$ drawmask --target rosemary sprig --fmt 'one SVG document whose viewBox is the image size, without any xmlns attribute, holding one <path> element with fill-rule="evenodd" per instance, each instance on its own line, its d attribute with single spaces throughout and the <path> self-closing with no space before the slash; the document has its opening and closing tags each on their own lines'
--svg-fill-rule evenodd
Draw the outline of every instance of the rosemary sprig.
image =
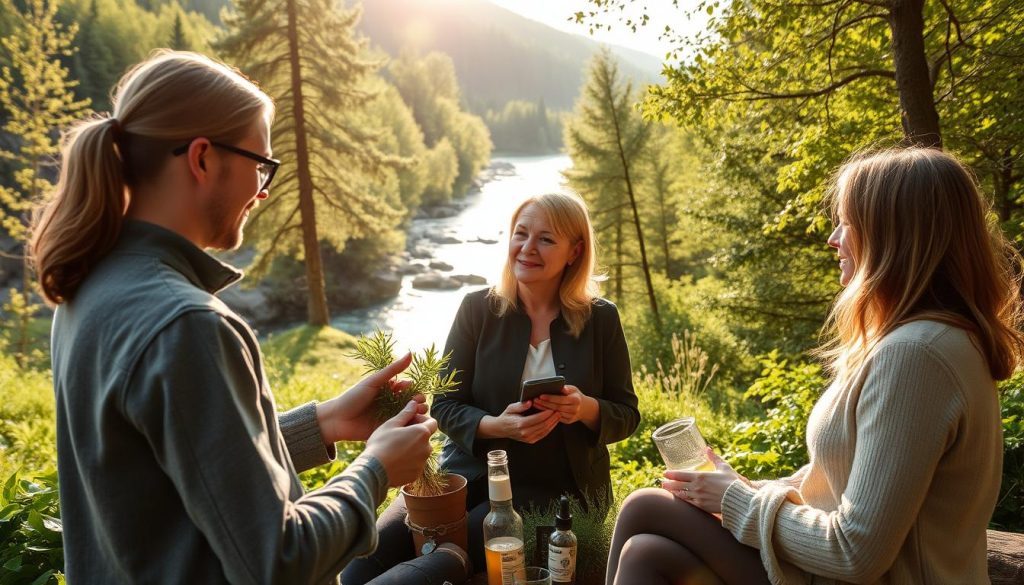
<svg viewBox="0 0 1024 585">
<path fill-rule="evenodd" d="M 406 373 L 409 384 L 399 385 L 390 380 L 381 388 L 375 401 L 376 416 L 380 422 L 395 416 L 417 393 L 432 397 L 454 391 L 457 385 L 457 371 L 453 369 L 445 376 L 441 376 L 451 357 L 450 353 L 442 357 L 433 344 L 427 350 L 413 355 L 412 362 Z M 394 360 L 394 342 L 392 334 L 377 330 L 370 336 L 357 338 L 355 351 L 351 356 L 363 362 L 366 367 L 365 374 L 373 373 L 382 370 Z M 440 495 L 447 487 L 446 471 L 437 464 L 436 453 L 428 459 L 423 475 L 410 485 L 411 492 L 418 495 Z"/>
</svg>

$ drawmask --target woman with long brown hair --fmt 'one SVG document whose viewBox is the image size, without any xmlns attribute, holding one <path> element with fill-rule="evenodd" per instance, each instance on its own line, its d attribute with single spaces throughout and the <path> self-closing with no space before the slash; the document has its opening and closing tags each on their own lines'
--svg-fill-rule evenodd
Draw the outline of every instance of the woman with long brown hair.
<svg viewBox="0 0 1024 585">
<path fill-rule="evenodd" d="M 624 504 L 613 539 L 607 576 L 608 585 L 672 583 L 987 583 L 986 528 L 1000 488 L 1002 452 L 1000 409 L 995 382 L 1010 376 L 1020 362 L 1022 351 L 1019 257 L 989 218 L 990 209 L 969 170 L 951 154 L 932 149 L 908 148 L 857 154 L 840 169 L 830 196 L 836 227 L 827 243 L 838 251 L 843 289 L 828 320 L 833 341 L 822 350 L 835 379 L 811 412 L 807 435 L 810 462 L 791 476 L 769 481 L 749 481 L 708 450 L 718 470 L 707 473 L 667 470 L 662 488 L 634 492 Z"/>
</svg>

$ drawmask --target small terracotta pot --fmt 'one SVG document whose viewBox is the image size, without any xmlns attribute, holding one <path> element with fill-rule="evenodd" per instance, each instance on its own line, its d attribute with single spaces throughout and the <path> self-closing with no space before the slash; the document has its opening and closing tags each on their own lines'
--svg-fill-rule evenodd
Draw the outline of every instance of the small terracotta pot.
<svg viewBox="0 0 1024 585">
<path fill-rule="evenodd" d="M 443 531 L 443 534 L 435 534 L 433 539 L 436 544 L 450 542 L 459 546 L 464 550 L 468 550 L 468 536 L 466 523 L 467 481 L 463 476 L 456 474 L 448 474 L 448 491 L 440 495 L 432 496 L 419 496 L 411 494 L 407 489 L 410 485 L 403 486 L 401 490 L 408 512 L 408 518 L 414 541 L 417 556 L 423 555 L 423 545 L 429 538 L 412 527 L 416 526 L 425 528 L 429 531 Z"/>
</svg>

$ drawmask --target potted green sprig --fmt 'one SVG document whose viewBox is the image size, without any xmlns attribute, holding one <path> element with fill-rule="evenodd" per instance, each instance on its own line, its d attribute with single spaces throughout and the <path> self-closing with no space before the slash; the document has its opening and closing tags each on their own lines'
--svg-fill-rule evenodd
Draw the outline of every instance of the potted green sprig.
<svg viewBox="0 0 1024 585">
<path fill-rule="evenodd" d="M 440 466 L 435 453 L 427 462 L 422 475 L 415 481 L 400 488 L 408 510 L 407 524 L 412 532 L 418 554 L 428 553 L 442 542 L 452 542 L 466 549 L 468 545 L 466 526 L 466 480 L 462 475 L 448 473 Z M 382 422 L 394 416 L 418 393 L 431 398 L 453 391 L 457 385 L 455 369 L 444 375 L 451 354 L 442 356 L 435 346 L 431 347 L 413 355 L 412 362 L 405 374 L 408 384 L 397 384 L 390 380 L 378 394 L 375 405 L 377 419 Z M 380 371 L 393 362 L 395 343 L 391 334 L 378 330 L 373 335 L 357 338 L 354 356 L 366 365 L 366 374 Z"/>
</svg>

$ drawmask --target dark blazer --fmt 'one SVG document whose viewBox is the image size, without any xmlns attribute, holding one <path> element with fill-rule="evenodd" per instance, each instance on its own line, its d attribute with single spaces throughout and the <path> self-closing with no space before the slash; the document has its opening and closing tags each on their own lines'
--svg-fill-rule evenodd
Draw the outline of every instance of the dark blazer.
<svg viewBox="0 0 1024 585">
<path fill-rule="evenodd" d="M 486 453 L 493 449 L 504 449 L 511 439 L 477 439 L 476 434 L 480 420 L 486 415 L 499 416 L 509 404 L 519 400 L 521 378 L 527 355 L 532 325 L 526 312 L 514 310 L 499 318 L 486 289 L 465 295 L 448 337 L 445 352 L 451 352 L 450 368 L 458 369 L 456 391 L 434 399 L 432 413 L 447 438 L 440 461 L 448 470 L 463 475 L 471 481 L 486 476 Z M 571 336 L 561 314 L 550 325 L 550 344 L 556 372 L 585 394 L 598 400 L 600 407 L 600 425 L 595 433 L 580 422 L 562 426 L 565 446 L 573 477 L 581 492 L 604 496 L 610 495 L 609 453 L 606 445 L 625 439 L 634 432 L 640 421 L 637 398 L 634 392 L 627 346 L 616 306 L 607 300 L 596 299 L 591 316 L 578 339 Z"/>
</svg>

